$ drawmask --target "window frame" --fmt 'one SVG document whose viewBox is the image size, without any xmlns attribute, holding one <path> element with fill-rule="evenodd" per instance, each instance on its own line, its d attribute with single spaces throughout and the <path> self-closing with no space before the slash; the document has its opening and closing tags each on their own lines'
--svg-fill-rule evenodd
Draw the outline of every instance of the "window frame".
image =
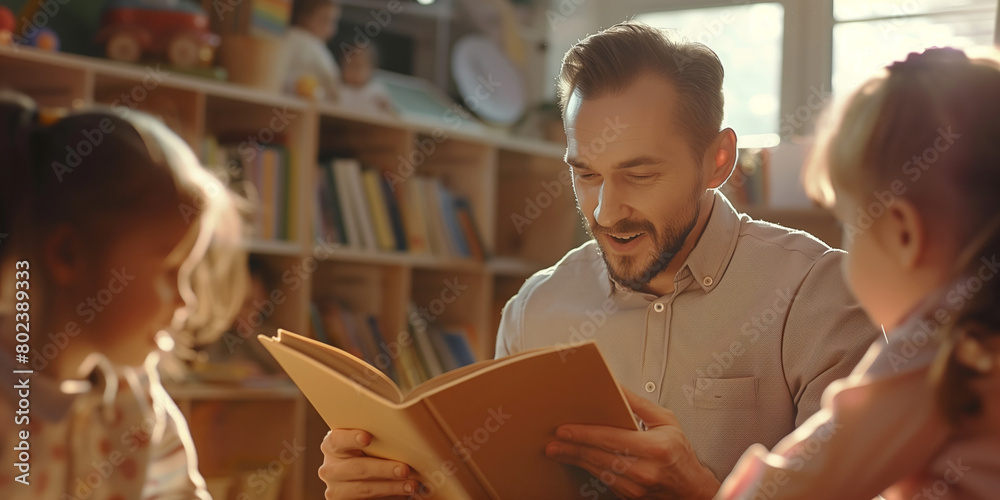
<svg viewBox="0 0 1000 500">
<path fill-rule="evenodd" d="M 790 139 L 780 131 L 791 120 L 797 125 L 796 112 L 801 116 L 808 114 L 815 118 L 816 94 L 823 96 L 823 103 L 827 103 L 832 91 L 833 51 L 833 29 L 836 22 L 834 18 L 833 0 L 632 0 L 625 2 L 602 2 L 597 17 L 603 27 L 625 20 L 622 7 L 627 7 L 629 16 L 636 14 L 766 3 L 780 3 L 784 8 L 784 17 L 779 106 L 779 132 L 783 143 Z M 994 30 L 994 43 L 1000 48 L 1000 0 L 998 0 L 996 26 Z M 794 127 L 796 135 L 811 134 L 814 120 L 810 120 L 808 124 Z"/>
</svg>

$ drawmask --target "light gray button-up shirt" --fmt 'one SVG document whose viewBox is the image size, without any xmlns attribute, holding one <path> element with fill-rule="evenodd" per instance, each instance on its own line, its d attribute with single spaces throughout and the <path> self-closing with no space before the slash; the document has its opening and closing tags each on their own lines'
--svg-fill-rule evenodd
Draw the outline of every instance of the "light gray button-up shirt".
<svg viewBox="0 0 1000 500">
<path fill-rule="evenodd" d="M 675 291 L 665 297 L 629 291 L 612 282 L 594 240 L 571 251 L 554 266 L 531 276 L 504 308 L 497 340 L 497 358 L 532 348 L 595 340 L 620 384 L 674 412 L 700 460 L 722 480 L 749 446 L 758 442 L 770 448 L 820 408 L 820 395 L 830 382 L 848 375 L 880 333 L 847 290 L 840 268 L 845 252 L 831 248 L 808 234 L 750 218 L 737 212 L 723 195 L 717 194 L 705 231 L 674 279 Z"/>
</svg>

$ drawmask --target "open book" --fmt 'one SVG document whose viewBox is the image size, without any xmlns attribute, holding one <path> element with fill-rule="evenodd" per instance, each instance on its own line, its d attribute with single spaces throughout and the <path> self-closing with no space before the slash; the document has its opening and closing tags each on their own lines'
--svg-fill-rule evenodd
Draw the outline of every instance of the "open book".
<svg viewBox="0 0 1000 500">
<path fill-rule="evenodd" d="M 258 336 L 261 342 L 290 376 L 331 428 L 363 429 L 373 435 L 372 443 L 364 450 L 368 455 L 402 461 L 414 468 L 429 494 L 416 498 L 461 499 L 561 499 L 600 498 L 605 487 L 582 470 L 555 462 L 544 455 L 545 444 L 555 439 L 555 428 L 570 423 L 614 426 L 634 430 L 638 428 L 624 396 L 593 341 L 571 347 L 539 348 L 501 359 L 482 361 L 440 375 L 404 394 L 389 378 L 367 363 L 340 349 L 279 329 L 277 337 Z"/>
</svg>

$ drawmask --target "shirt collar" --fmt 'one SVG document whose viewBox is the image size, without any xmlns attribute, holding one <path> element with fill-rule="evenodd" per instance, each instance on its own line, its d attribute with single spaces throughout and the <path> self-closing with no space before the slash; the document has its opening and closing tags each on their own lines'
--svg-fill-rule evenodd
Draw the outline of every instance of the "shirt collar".
<svg viewBox="0 0 1000 500">
<path fill-rule="evenodd" d="M 716 191 L 708 221 L 698 241 L 675 276 L 674 280 L 676 284 L 688 275 L 692 276 L 697 284 L 706 292 L 717 286 L 734 254 L 740 229 L 740 215 L 725 196 L 721 192 Z M 609 275 L 608 295 L 612 296 L 614 292 L 629 293 L 639 293 L 614 281 Z"/>
<path fill-rule="evenodd" d="M 708 292 L 719 283 L 734 254 L 740 229 L 740 215 L 724 195 L 716 191 L 710 218 L 701 236 L 682 267 L 675 276 L 675 282 L 682 278 L 685 270 L 689 272 L 704 291 Z"/>
</svg>

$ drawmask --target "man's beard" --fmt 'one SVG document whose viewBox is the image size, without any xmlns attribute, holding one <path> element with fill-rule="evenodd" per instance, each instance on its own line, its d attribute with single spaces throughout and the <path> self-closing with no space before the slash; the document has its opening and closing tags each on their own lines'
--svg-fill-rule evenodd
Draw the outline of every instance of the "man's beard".
<svg viewBox="0 0 1000 500">
<path fill-rule="evenodd" d="M 610 276 L 615 282 L 632 290 L 640 290 L 644 287 L 670 265 L 674 258 L 681 250 L 686 240 L 694 228 L 700 215 L 701 204 L 698 196 L 701 192 L 697 192 L 688 206 L 694 205 L 693 214 L 688 218 L 679 218 L 661 231 L 647 220 L 622 220 L 609 229 L 595 224 L 598 234 L 614 233 L 619 234 L 644 233 L 649 237 L 654 246 L 647 265 L 640 264 L 643 257 L 617 256 L 617 266 L 611 261 L 601 239 L 597 238 L 586 217 L 581 213 L 587 233 L 597 242 L 601 255 L 604 260 Z"/>
</svg>

